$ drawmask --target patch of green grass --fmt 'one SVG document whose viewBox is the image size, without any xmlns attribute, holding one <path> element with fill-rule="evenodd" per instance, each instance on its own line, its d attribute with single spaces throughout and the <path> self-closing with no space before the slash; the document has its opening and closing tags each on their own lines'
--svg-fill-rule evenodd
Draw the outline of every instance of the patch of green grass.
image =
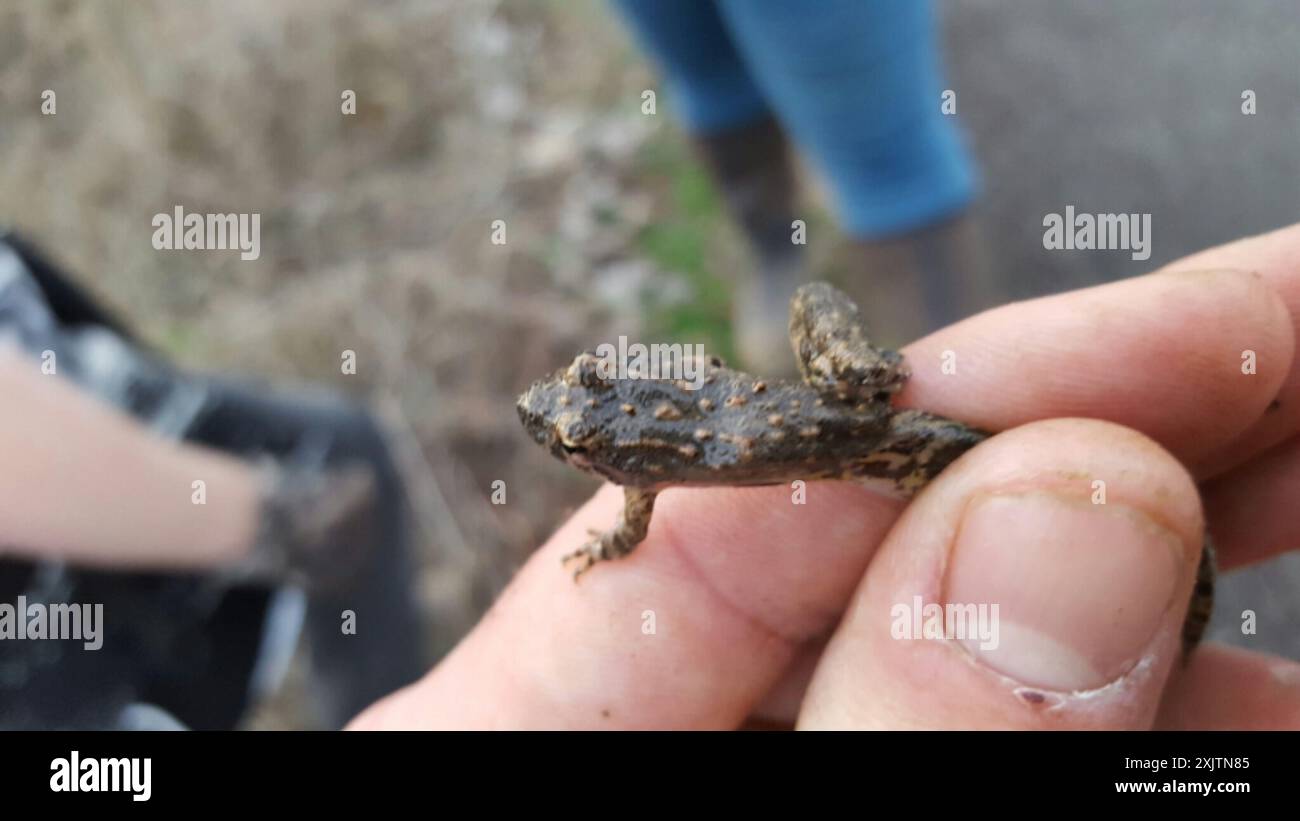
<svg viewBox="0 0 1300 821">
<path fill-rule="evenodd" d="M 192 323 L 169 321 L 154 329 L 157 336 L 149 341 L 157 345 L 159 349 L 180 361 L 189 361 L 200 358 L 206 350 L 205 340 L 200 337 Z"/>
<path fill-rule="evenodd" d="M 659 204 L 665 215 L 642 230 L 638 240 L 640 251 L 660 268 L 683 279 L 690 290 L 691 297 L 682 304 L 647 304 L 647 330 L 653 338 L 689 343 L 702 342 L 708 351 L 729 359 L 735 359 L 730 317 L 731 293 L 730 283 L 709 270 L 710 250 L 726 227 L 723 206 L 705 170 L 693 160 L 680 141 L 666 138 L 650 142 L 643 151 L 640 161 L 641 170 L 650 179 L 663 181 Z"/>
</svg>

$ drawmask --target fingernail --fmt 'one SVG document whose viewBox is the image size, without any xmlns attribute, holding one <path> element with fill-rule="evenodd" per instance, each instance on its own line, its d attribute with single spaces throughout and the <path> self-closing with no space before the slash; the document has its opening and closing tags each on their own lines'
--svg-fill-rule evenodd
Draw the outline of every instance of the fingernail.
<svg viewBox="0 0 1300 821">
<path fill-rule="evenodd" d="M 981 662 L 1024 685 L 1059 691 L 1095 689 L 1123 676 L 1143 656 L 1170 609 L 1183 567 L 1183 544 L 1177 534 L 1137 510 L 1114 504 L 1093 504 L 1087 499 L 1069 499 L 1043 492 L 981 496 L 971 502 L 961 524 L 947 570 L 945 589 L 949 604 L 997 604 L 996 641 L 987 636 L 962 638 L 962 644 Z"/>
</svg>

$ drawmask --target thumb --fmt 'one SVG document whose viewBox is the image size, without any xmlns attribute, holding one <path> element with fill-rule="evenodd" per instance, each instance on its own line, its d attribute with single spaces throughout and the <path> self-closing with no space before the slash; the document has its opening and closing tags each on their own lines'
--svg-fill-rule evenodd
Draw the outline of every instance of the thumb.
<svg viewBox="0 0 1300 821">
<path fill-rule="evenodd" d="M 959 460 L 918 497 L 894 526 L 869 568 L 815 672 L 802 708 L 799 726 L 813 728 L 1150 728 L 1171 666 L 1179 657 L 1181 627 L 1194 579 L 1202 537 L 1202 514 L 1196 487 L 1187 472 L 1156 443 L 1129 429 L 1093 420 L 1069 419 L 1033 423 L 993 438 Z"/>
</svg>

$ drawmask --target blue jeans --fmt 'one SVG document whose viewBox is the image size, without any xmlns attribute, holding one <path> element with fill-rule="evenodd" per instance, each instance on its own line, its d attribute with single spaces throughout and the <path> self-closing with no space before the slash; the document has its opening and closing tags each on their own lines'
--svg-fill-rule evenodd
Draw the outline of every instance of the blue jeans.
<svg viewBox="0 0 1300 821">
<path fill-rule="evenodd" d="M 666 76 L 670 102 L 692 132 L 704 134 L 736 128 L 773 115 L 820 169 L 834 194 L 840 219 L 846 231 L 862 238 L 882 237 L 930 225 L 962 210 L 976 195 L 976 171 L 953 118 L 941 112 L 942 79 L 932 4 L 926 0 L 612 0 Z"/>
</svg>

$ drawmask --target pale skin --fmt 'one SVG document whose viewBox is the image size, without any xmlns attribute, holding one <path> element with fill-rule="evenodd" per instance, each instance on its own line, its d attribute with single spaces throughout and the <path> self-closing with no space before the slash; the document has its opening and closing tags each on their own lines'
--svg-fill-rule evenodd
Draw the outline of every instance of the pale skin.
<svg viewBox="0 0 1300 821">
<path fill-rule="evenodd" d="M 915 372 L 897 404 L 932 411 L 999 434 L 962 456 L 907 505 L 842 482 L 811 483 L 801 506 L 786 487 L 673 489 L 661 493 L 646 539 L 628 559 L 599 565 L 575 586 L 558 562 L 589 530 L 609 527 L 623 502 L 618 488 L 605 487 L 535 554 L 476 629 L 426 678 L 376 704 L 352 722 L 354 728 L 648 728 L 768 726 L 855 728 L 1300 728 L 1300 663 L 1207 642 L 1182 666 L 1178 634 L 1208 520 L 1224 571 L 1300 547 L 1300 520 L 1292 510 L 1300 489 L 1300 225 L 1198 253 L 1149 276 L 998 308 L 937 332 L 904 350 Z M 1014 659 L 978 654 L 954 641 L 907 641 L 891 636 L 891 607 L 916 595 L 937 598 L 980 587 L 998 592 L 1009 614 L 1042 611 L 1041 634 L 1005 631 L 1008 648 L 1049 637 L 1042 647 L 1078 651 Z M 1070 534 L 999 555 L 997 546 L 1012 542 L 1010 521 L 1033 533 Z M 949 350 L 958 356 L 955 374 L 939 369 Z M 1254 374 L 1241 371 L 1245 351 L 1253 351 Z M 1105 503 L 1097 504 L 1095 480 L 1104 481 Z"/>
<path fill-rule="evenodd" d="M 0 552 L 36 559 L 60 559 L 86 565 L 112 567 L 199 570 L 233 564 L 250 552 L 257 524 L 260 476 L 253 465 L 207 448 L 175 443 L 154 435 L 133 420 L 57 377 L 41 373 L 40 363 L 0 345 L 0 473 Z M 206 504 L 194 504 L 194 481 L 205 482 Z"/>
</svg>

